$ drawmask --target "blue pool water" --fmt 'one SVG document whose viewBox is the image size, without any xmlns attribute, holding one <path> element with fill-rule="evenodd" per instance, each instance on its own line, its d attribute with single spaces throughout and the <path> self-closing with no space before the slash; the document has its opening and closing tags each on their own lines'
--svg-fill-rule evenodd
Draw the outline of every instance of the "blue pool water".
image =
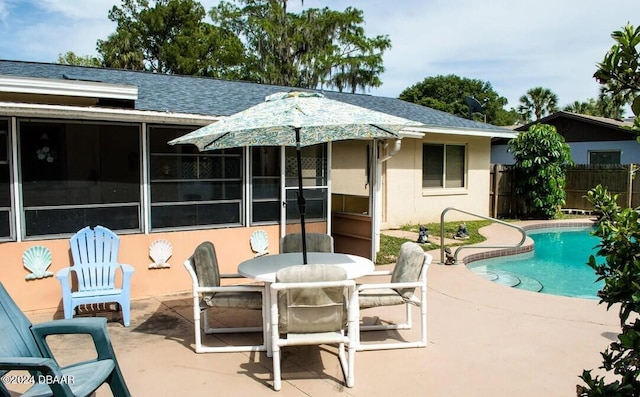
<svg viewBox="0 0 640 397">
<path fill-rule="evenodd" d="M 584 229 L 565 228 L 560 229 L 532 231 L 527 234 L 536 242 L 533 252 L 472 262 L 468 264 L 468 268 L 477 274 L 489 280 L 512 287 L 551 294 L 585 298 L 597 299 L 597 293 L 604 285 L 603 281 L 596 282 L 597 277 L 592 269 L 586 264 L 590 255 L 595 255 L 600 241 L 598 237 L 591 235 L 592 228 Z M 602 262 L 602 258 L 596 256 L 597 262 Z"/>
</svg>

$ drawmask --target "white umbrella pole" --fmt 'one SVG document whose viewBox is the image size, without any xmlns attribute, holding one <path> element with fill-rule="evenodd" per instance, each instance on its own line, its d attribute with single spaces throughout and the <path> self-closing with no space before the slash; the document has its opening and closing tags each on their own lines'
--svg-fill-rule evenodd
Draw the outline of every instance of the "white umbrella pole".
<svg viewBox="0 0 640 397">
<path fill-rule="evenodd" d="M 297 201 L 300 214 L 302 244 L 303 262 L 305 265 L 308 263 L 307 258 L 306 231 L 305 219 L 306 209 L 306 201 L 303 194 L 302 173 L 301 147 L 300 144 L 300 128 L 295 128 L 296 140 L 296 150 L 298 182 L 298 194 Z"/>
</svg>

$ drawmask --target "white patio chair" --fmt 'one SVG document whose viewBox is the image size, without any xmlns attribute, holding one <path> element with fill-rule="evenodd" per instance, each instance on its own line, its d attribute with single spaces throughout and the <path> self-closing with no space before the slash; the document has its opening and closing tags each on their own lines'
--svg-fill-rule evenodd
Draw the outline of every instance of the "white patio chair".
<svg viewBox="0 0 640 397">
<path fill-rule="evenodd" d="M 375 271 L 369 275 L 376 276 L 391 276 L 390 281 L 378 283 L 364 283 L 358 287 L 358 297 L 360 310 L 368 309 L 385 306 L 405 306 L 404 323 L 393 323 L 378 321 L 379 323 L 371 325 L 360 325 L 360 332 L 375 330 L 389 330 L 412 329 L 411 306 L 418 306 L 420 310 L 420 339 L 416 341 L 388 342 L 375 344 L 371 343 L 363 344 L 359 335 L 357 350 L 372 350 L 406 348 L 425 347 L 427 343 L 427 308 L 426 291 L 427 273 L 428 267 L 432 260 L 432 256 L 424 252 L 419 244 L 412 242 L 405 242 L 401 247 L 395 267 L 392 271 Z M 419 293 L 415 294 L 418 288 Z"/>
<path fill-rule="evenodd" d="M 195 250 L 194 254 L 183 263 L 191 278 L 192 282 L 193 310 L 195 334 L 195 352 L 200 353 L 206 353 L 252 351 L 266 351 L 266 344 L 256 345 L 226 346 L 206 346 L 202 344 L 202 330 L 206 334 L 252 332 L 263 332 L 263 340 L 266 340 L 266 334 L 263 326 L 257 327 L 224 327 L 214 328 L 209 325 L 208 309 L 215 308 L 262 310 L 263 323 L 264 325 L 265 314 L 263 303 L 264 286 L 235 285 L 227 286 L 220 286 L 220 278 L 244 278 L 238 274 L 220 274 L 214 245 L 208 241 L 200 244 Z M 201 324 L 201 313 L 203 320 Z"/>
<path fill-rule="evenodd" d="M 354 363 L 357 322 L 357 302 L 354 296 L 355 281 L 346 279 L 346 271 L 338 266 L 313 264 L 311 265 L 298 265 L 282 269 L 276 273 L 276 283 L 271 283 L 271 321 L 273 356 L 274 390 L 281 390 L 281 370 L 280 363 L 281 347 L 299 345 L 338 344 L 338 355 L 348 388 L 354 386 Z M 345 345 L 348 351 L 345 355 Z"/>
<path fill-rule="evenodd" d="M 321 252 L 334 253 L 334 241 L 332 236 L 322 233 L 306 233 L 306 240 L 307 252 Z M 302 235 L 299 233 L 295 233 L 283 236 L 280 243 L 280 252 L 285 253 L 302 252 Z"/>
</svg>

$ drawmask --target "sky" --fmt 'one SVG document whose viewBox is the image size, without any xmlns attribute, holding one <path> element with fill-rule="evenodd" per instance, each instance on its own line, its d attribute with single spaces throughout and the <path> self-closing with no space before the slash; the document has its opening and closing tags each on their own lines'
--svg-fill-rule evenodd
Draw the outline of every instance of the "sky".
<svg viewBox="0 0 640 397">
<path fill-rule="evenodd" d="M 518 106 L 520 97 L 532 88 L 542 86 L 558 94 L 560 106 L 597 97 L 600 88 L 592 76 L 601 60 L 614 43 L 611 33 L 629 23 L 637 26 L 640 22 L 640 0 L 498 0 L 303 0 L 288 0 L 288 10 L 296 12 L 304 8 L 330 8 L 343 11 L 348 6 L 363 10 L 366 36 L 388 35 L 393 47 L 384 53 L 385 72 L 381 76 L 383 86 L 366 91 L 372 95 L 396 97 L 405 89 L 430 77 L 453 74 L 490 83 L 495 91 L 508 100 L 507 109 Z M 0 0 L 0 59 L 43 62 L 56 62 L 59 55 L 71 51 L 78 55 L 97 55 L 96 42 L 115 32 L 115 24 L 107 19 L 108 12 L 114 5 L 121 6 L 121 0 Z M 201 0 L 207 11 L 219 0 Z"/>
</svg>

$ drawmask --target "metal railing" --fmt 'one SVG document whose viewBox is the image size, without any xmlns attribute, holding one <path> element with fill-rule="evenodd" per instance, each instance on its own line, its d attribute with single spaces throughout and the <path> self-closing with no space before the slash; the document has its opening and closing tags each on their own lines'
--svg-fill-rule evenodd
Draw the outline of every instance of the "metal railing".
<svg viewBox="0 0 640 397">
<path fill-rule="evenodd" d="M 441 212 L 440 226 L 441 264 L 445 264 L 445 236 L 444 219 L 447 212 L 451 211 L 455 211 L 487 220 L 513 228 L 519 231 L 523 238 L 515 245 L 470 245 L 464 245 L 457 247 L 453 255 L 454 264 L 458 264 L 458 254 L 460 250 L 472 248 L 474 249 L 485 248 L 516 248 L 522 246 L 526 240 L 526 232 L 521 227 L 497 219 L 463 210 L 453 207 L 448 207 Z"/>
</svg>

